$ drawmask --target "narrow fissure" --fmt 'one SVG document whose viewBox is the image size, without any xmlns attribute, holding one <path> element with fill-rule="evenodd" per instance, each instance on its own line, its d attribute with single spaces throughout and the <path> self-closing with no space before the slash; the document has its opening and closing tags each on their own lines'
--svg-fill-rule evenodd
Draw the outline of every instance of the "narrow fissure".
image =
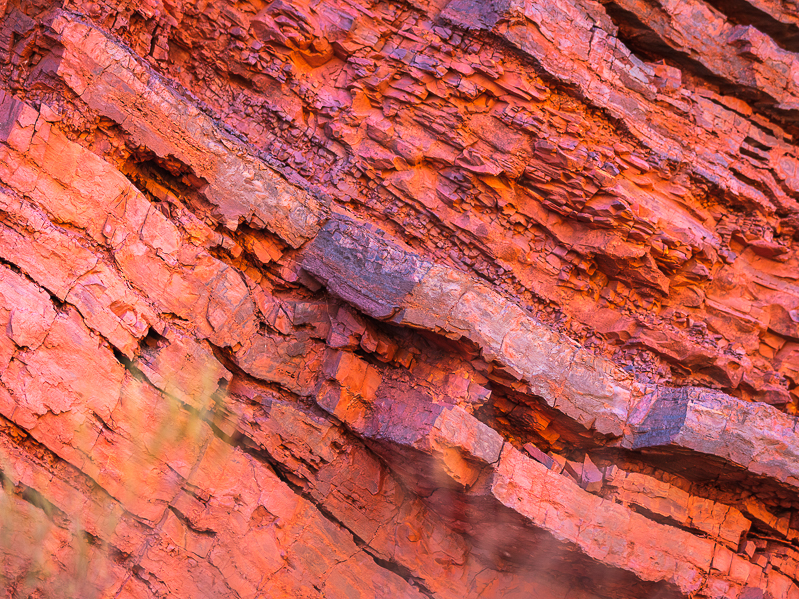
<svg viewBox="0 0 799 599">
<path fill-rule="evenodd" d="M 407 582 L 432 599 L 434 595 L 428 588 L 405 567 L 395 562 L 377 557 L 366 541 L 359 536 L 309 493 L 284 473 L 284 466 L 267 451 L 245 435 L 237 431 L 233 436 L 229 436 L 216 426 L 213 422 L 206 420 L 216 437 L 232 446 L 240 449 L 260 462 L 267 464 L 278 478 L 297 495 L 312 504 L 320 514 L 330 521 L 349 533 L 358 547 L 374 561 L 377 566 L 395 573 Z"/>
</svg>

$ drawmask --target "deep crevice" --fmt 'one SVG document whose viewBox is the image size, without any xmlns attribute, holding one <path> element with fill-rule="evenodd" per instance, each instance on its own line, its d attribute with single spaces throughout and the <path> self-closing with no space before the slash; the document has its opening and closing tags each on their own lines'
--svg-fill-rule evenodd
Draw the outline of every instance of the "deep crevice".
<svg viewBox="0 0 799 599">
<path fill-rule="evenodd" d="M 394 573 L 405 580 L 418 591 L 431 599 L 435 598 L 434 593 L 423 584 L 421 580 L 413 575 L 410 569 L 406 567 L 386 559 L 378 557 L 368 545 L 364 545 L 363 550 L 380 566 Z"/>
<path fill-rule="evenodd" d="M 720 94 L 739 98 L 773 118 L 788 125 L 795 125 L 799 118 L 797 111 L 778 108 L 778 101 L 760 89 L 730 80 L 713 72 L 699 60 L 682 50 L 677 49 L 668 44 L 656 31 L 646 24 L 634 13 L 611 1 L 604 5 L 606 12 L 618 29 L 617 37 L 635 54 L 643 61 L 667 60 L 716 88 Z"/>
<path fill-rule="evenodd" d="M 0 258 L 0 265 L 4 266 L 18 275 L 24 278 L 34 285 L 38 289 L 46 293 L 49 297 L 57 312 L 61 313 L 67 310 L 70 305 L 66 301 L 62 300 L 49 290 L 37 281 L 20 267 L 14 263 L 1 257 Z"/>
<path fill-rule="evenodd" d="M 796 24 L 782 22 L 744 0 L 704 0 L 710 5 L 725 16 L 729 22 L 738 25 L 750 25 L 772 38 L 776 44 L 787 51 L 799 53 L 799 28 Z"/>
<path fill-rule="evenodd" d="M 606 12 L 618 29 L 617 37 L 633 52 L 637 54 L 642 61 L 667 60 L 679 66 L 720 89 L 734 90 L 740 88 L 714 73 L 698 60 L 692 57 L 688 53 L 674 48 L 665 41 L 661 37 L 656 31 L 639 19 L 636 14 L 611 1 L 604 5 Z"/>
<path fill-rule="evenodd" d="M 156 388 L 149 380 L 143 372 L 134 364 L 132 360 L 125 355 L 122 351 L 115 347 L 111 346 L 112 351 L 116 359 L 136 380 L 145 382 Z"/>
</svg>

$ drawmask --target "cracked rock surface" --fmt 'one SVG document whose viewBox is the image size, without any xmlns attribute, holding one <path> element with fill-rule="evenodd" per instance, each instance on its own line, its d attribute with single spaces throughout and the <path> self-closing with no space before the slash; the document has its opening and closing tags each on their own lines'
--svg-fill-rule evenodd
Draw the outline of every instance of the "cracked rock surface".
<svg viewBox="0 0 799 599">
<path fill-rule="evenodd" d="M 8 598 L 286 598 L 799 599 L 799 73 L 799 5 L 793 0 L 201 0 L 0 0 L 0 585 Z"/>
</svg>

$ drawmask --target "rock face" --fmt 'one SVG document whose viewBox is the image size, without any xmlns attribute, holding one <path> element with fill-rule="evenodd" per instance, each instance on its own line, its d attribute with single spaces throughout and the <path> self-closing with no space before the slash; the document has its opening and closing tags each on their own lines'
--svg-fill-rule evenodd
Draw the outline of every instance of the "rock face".
<svg viewBox="0 0 799 599">
<path fill-rule="evenodd" d="M 674 598 L 799 599 L 799 145 L 799 5 L 792 0 L 295 0 L 94 0 L 0 0 L 0 579 L 8 597 L 469 598 L 615 599 Z"/>
</svg>

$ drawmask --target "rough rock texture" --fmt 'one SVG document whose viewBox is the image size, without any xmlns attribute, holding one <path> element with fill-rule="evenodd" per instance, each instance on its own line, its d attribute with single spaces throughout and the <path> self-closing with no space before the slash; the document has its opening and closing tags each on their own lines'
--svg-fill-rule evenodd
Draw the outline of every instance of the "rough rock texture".
<svg viewBox="0 0 799 599">
<path fill-rule="evenodd" d="M 799 5 L 793 0 L 200 0 L 0 0 L 0 581 L 7 597 L 471 598 L 613 599 L 674 598 L 799 599 L 799 145 Z"/>
</svg>

